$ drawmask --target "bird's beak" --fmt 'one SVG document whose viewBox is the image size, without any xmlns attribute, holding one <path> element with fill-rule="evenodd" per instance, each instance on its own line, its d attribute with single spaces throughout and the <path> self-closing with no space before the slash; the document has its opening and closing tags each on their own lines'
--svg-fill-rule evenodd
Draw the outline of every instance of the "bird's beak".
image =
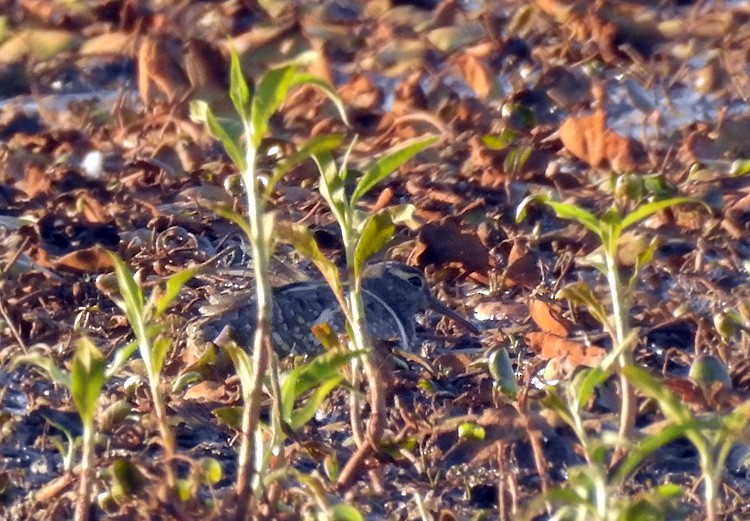
<svg viewBox="0 0 750 521">
<path fill-rule="evenodd" d="M 452 319 L 462 326 L 467 331 L 475 335 L 479 335 L 479 330 L 468 320 L 455 311 L 444 304 L 434 296 L 428 294 L 426 303 L 427 307 L 447 317 Z"/>
</svg>

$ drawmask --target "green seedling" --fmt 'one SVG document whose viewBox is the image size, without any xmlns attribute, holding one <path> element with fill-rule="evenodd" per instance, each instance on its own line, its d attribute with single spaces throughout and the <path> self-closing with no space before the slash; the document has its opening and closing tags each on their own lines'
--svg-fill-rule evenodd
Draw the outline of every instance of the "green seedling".
<svg viewBox="0 0 750 521">
<path fill-rule="evenodd" d="M 333 88 L 321 79 L 301 70 L 302 60 L 271 69 L 258 79 L 253 93 L 246 82 L 237 53 L 232 50 L 230 72 L 230 96 L 239 120 L 221 120 L 215 117 L 210 107 L 203 102 L 194 102 L 191 107 L 194 118 L 205 123 L 214 137 L 220 140 L 230 158 L 239 170 L 246 197 L 248 219 L 234 219 L 246 233 L 251 244 L 256 287 L 257 320 L 251 359 L 241 355 L 235 358 L 235 366 L 250 384 L 249 392 L 243 390 L 244 404 L 237 482 L 235 490 L 239 503 L 236 515 L 237 521 L 246 519 L 252 490 L 257 490 L 263 478 L 253 466 L 253 453 L 258 464 L 264 460 L 262 443 L 255 444 L 259 419 L 264 379 L 270 367 L 275 400 L 275 425 L 279 425 L 279 397 L 278 372 L 270 340 L 272 309 L 272 297 L 269 270 L 272 234 L 274 227 L 273 214 L 266 211 L 266 200 L 280 178 L 296 164 L 312 152 L 336 148 L 343 137 L 325 136 L 314 138 L 298 148 L 298 152 L 278 163 L 263 189 L 258 167 L 263 141 L 269 131 L 271 118 L 288 96 L 291 89 L 306 84 L 315 86 L 330 98 L 346 122 L 346 115 L 341 101 Z M 270 443 L 271 448 L 278 446 L 281 434 L 274 429 Z M 233 212 L 225 208 L 218 212 L 232 218 Z"/>
<path fill-rule="evenodd" d="M 636 520 L 662 520 L 674 518 L 681 491 L 678 485 L 661 486 L 633 497 L 619 495 L 619 491 L 626 477 L 653 451 L 679 436 L 673 429 L 643 438 L 630 452 L 613 479 L 608 476 L 607 453 L 621 442 L 615 435 L 592 436 L 586 429 L 581 414 L 581 405 L 592 397 L 595 387 L 607 375 L 601 368 L 581 371 L 561 392 L 550 387 L 543 401 L 545 408 L 554 412 L 569 425 L 579 440 L 586 463 L 569 469 L 569 477 L 565 486 L 549 490 L 531 503 L 526 516 L 530 519 L 541 507 L 557 507 L 549 519 L 564 520 L 590 520 L 605 521 Z"/>
<path fill-rule="evenodd" d="M 358 179 L 354 179 L 354 173 L 348 169 L 348 162 L 354 143 L 350 146 L 339 168 L 330 152 L 319 153 L 314 156 L 320 172 L 319 189 L 338 224 L 344 244 L 347 266 L 347 292 L 332 261 L 324 256 L 309 231 L 299 225 L 286 225 L 279 231 L 282 238 L 293 244 L 296 249 L 316 265 L 332 289 L 340 304 L 348 325 L 352 349 L 364 353 L 361 358 L 365 376 L 368 383 L 371 414 L 368 428 L 365 434 L 357 417 L 353 414 L 352 427 L 359 448 L 369 441 L 369 447 L 378 447 L 385 427 L 385 410 L 383 382 L 378 374 L 367 328 L 362 295 L 362 272 L 368 259 L 383 248 L 390 240 L 398 223 L 411 221 L 414 208 L 409 205 L 382 209 L 374 214 L 363 211 L 358 204 L 374 187 L 407 161 L 437 141 L 436 136 L 426 136 L 407 141 L 392 148 L 366 166 Z M 357 393 L 352 393 L 350 410 L 359 411 Z M 341 480 L 349 479 L 354 471 L 353 467 L 349 467 L 341 474 Z M 353 386 L 357 385 L 358 366 L 356 358 L 353 365 Z M 352 192 L 347 191 L 350 183 L 355 184 Z"/>
<path fill-rule="evenodd" d="M 590 264 L 601 272 L 607 279 L 611 300 L 611 314 L 607 312 L 590 287 L 585 282 L 578 282 L 571 288 L 563 291 L 562 295 L 588 306 L 592 315 L 599 320 L 612 339 L 613 351 L 618 353 L 617 364 L 620 370 L 632 364 L 635 342 L 625 343 L 631 332 L 629 317 L 631 294 L 642 268 L 652 260 L 658 243 L 654 240 L 637 255 L 632 275 L 627 282 L 623 282 L 621 267 L 618 262 L 618 251 L 623 233 L 659 211 L 681 204 L 695 202 L 693 199 L 680 197 L 650 202 L 637 207 L 630 213 L 623 215 L 617 207 L 613 206 L 599 217 L 576 205 L 552 201 L 548 195 L 528 196 L 517 208 L 517 221 L 524 220 L 529 205 L 536 203 L 544 204 L 554 210 L 558 217 L 578 222 L 597 236 L 602 245 L 601 257 L 590 260 Z M 636 413 L 636 403 L 633 388 L 621 371 L 621 384 L 622 390 L 620 436 L 622 440 L 626 439 L 633 429 Z"/>
<path fill-rule="evenodd" d="M 175 453 L 175 443 L 168 421 L 163 392 L 160 385 L 162 368 L 171 343 L 170 339 L 160 335 L 166 326 L 160 319 L 173 300 L 177 297 L 184 284 L 190 280 L 195 273 L 195 269 L 186 269 L 171 276 L 167 281 L 163 290 L 153 291 L 147 300 L 129 268 L 116 254 L 110 254 L 114 263 L 119 292 L 110 296 L 116 305 L 125 312 L 136 339 L 118 353 L 108 373 L 113 373 L 128 360 L 137 348 L 144 364 L 164 451 L 166 480 L 168 488 L 173 491 L 176 484 L 172 463 Z"/>
<path fill-rule="evenodd" d="M 93 463 L 95 444 L 95 423 L 98 405 L 102 389 L 106 379 L 106 360 L 102 354 L 88 338 L 82 337 L 77 342 L 76 350 L 72 360 L 70 370 L 66 371 L 58 367 L 51 358 L 44 356 L 38 351 L 19 356 L 14 361 L 14 365 L 23 364 L 31 364 L 41 369 L 54 382 L 66 388 L 70 393 L 77 411 L 81 419 L 83 430 L 81 446 L 81 474 L 74 516 L 75 521 L 87 521 L 89 517 L 93 484 Z M 68 433 L 70 451 L 74 444 Z M 73 457 L 67 450 L 68 457 Z"/>
<path fill-rule="evenodd" d="M 631 366 L 623 370 L 635 387 L 658 402 L 662 411 L 671 424 L 666 430 L 669 434 L 664 436 L 665 442 L 683 436 L 691 442 L 698 452 L 704 488 L 704 496 L 707 521 L 714 521 L 720 518 L 718 512 L 720 506 L 719 489 L 722 473 L 726 460 L 733 445 L 744 436 L 744 432 L 750 418 L 750 401 L 746 401 L 737 406 L 729 413 L 713 412 L 697 416 L 663 385 L 647 372 L 639 368 Z M 625 465 L 619 471 L 621 475 L 629 472 L 633 465 Z"/>
</svg>

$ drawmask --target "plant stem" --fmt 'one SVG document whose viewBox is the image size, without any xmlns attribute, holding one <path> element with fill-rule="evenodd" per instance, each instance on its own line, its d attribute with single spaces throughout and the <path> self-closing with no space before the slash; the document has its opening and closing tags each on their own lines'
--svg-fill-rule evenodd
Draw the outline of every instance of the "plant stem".
<svg viewBox="0 0 750 521">
<path fill-rule="evenodd" d="M 627 312 L 628 308 L 625 295 L 621 284 L 619 268 L 616 257 L 616 241 L 614 241 L 614 248 L 607 248 L 606 258 L 607 266 L 607 277 L 610 290 L 615 326 L 615 349 L 619 348 L 625 341 L 629 331 L 629 318 Z M 634 426 L 636 417 L 636 401 L 634 389 L 621 370 L 620 377 L 622 394 L 621 403 L 621 420 L 619 435 L 622 440 L 628 438 Z M 618 363 L 621 369 L 632 364 L 632 355 L 631 348 L 621 350 Z"/>
<path fill-rule="evenodd" d="M 258 193 L 258 183 L 255 169 L 256 165 L 257 150 L 251 145 L 252 137 L 251 130 L 246 123 L 245 135 L 248 139 L 246 150 L 246 171 L 242 173 L 247 198 L 249 221 L 251 233 L 250 237 L 256 284 L 257 317 L 253 343 L 252 366 L 252 385 L 247 395 L 243 410 L 241 444 L 238 465 L 238 475 L 235 489 L 237 501 L 236 521 L 247 520 L 250 497 L 252 473 L 258 475 L 262 469 L 253 467 L 253 457 L 259 448 L 255 446 L 255 435 L 259 422 L 263 384 L 271 356 L 272 296 L 268 273 L 269 257 L 268 245 L 266 239 L 264 215 L 264 205 L 262 194 Z"/>
<path fill-rule="evenodd" d="M 78 496 L 76 502 L 74 517 L 75 521 L 88 521 L 90 512 L 92 483 L 91 480 L 91 471 L 94 448 L 94 428 L 93 424 L 84 425 L 83 434 L 81 468 Z"/>
<path fill-rule="evenodd" d="M 164 398 L 160 388 L 160 375 L 153 371 L 151 358 L 149 357 L 146 363 L 149 386 L 161 439 L 165 464 L 165 474 L 166 484 L 170 494 L 175 493 L 176 480 L 172 464 L 175 452 L 175 442 L 169 425 Z M 153 351 L 152 346 L 141 346 L 140 353 L 150 353 Z"/>
<path fill-rule="evenodd" d="M 706 505 L 706 521 L 716 521 L 717 517 L 716 506 L 717 506 L 718 484 L 719 480 L 715 478 L 714 473 L 711 468 L 711 464 L 707 461 L 703 461 L 701 465 L 704 483 L 704 493 Z"/>
</svg>

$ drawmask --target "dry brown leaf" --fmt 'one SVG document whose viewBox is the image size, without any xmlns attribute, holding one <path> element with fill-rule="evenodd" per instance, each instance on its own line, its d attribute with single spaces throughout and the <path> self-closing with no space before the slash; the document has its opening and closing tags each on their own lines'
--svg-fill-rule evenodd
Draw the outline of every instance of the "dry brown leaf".
<svg viewBox="0 0 750 521">
<path fill-rule="evenodd" d="M 538 264 L 537 256 L 532 252 L 524 244 L 519 241 L 515 241 L 508 257 L 508 266 L 505 272 L 505 285 L 509 287 L 521 286 L 531 289 L 536 287 L 541 281 L 541 273 Z"/>
<path fill-rule="evenodd" d="M 67 254 L 57 260 L 54 264 L 58 269 L 65 269 L 78 272 L 91 273 L 102 273 L 114 270 L 114 264 L 106 249 L 98 245 L 93 247 L 77 250 Z"/>
<path fill-rule="evenodd" d="M 451 60 L 458 69 L 461 75 L 466 82 L 474 91 L 480 99 L 486 99 L 492 90 L 493 84 L 492 77 L 488 69 L 481 59 L 469 54 L 464 54 Z"/>
<path fill-rule="evenodd" d="M 592 368 L 597 367 L 606 355 L 606 350 L 597 346 L 589 346 L 546 332 L 533 332 L 526 335 L 527 345 L 544 360 L 558 360 L 563 373 L 569 374 L 578 367 L 583 366 Z"/>
<path fill-rule="evenodd" d="M 598 110 L 589 116 L 572 116 L 565 120 L 560 128 L 560 138 L 566 150 L 579 159 L 587 163 L 594 168 L 604 168 L 609 167 L 618 172 L 632 170 L 638 163 L 638 158 L 641 154 L 641 147 L 637 142 L 617 134 L 606 127 L 606 113 L 602 110 Z"/>
<path fill-rule="evenodd" d="M 186 400 L 192 400 L 205 403 L 221 401 L 225 396 L 227 391 L 224 383 L 210 380 L 205 380 L 187 389 L 182 397 Z"/>
<path fill-rule="evenodd" d="M 560 337 L 566 337 L 570 334 L 571 324 L 562 315 L 562 309 L 559 305 L 539 299 L 532 299 L 529 304 L 529 314 L 532 319 L 544 332 L 551 333 Z"/>
<path fill-rule="evenodd" d="M 353 108 L 367 111 L 379 108 L 383 100 L 383 90 L 376 86 L 368 76 L 363 74 L 357 74 L 348 79 L 350 80 L 338 88 L 338 92 L 345 104 Z"/>
<path fill-rule="evenodd" d="M 27 194 L 28 199 L 33 199 L 41 195 L 49 194 L 52 184 L 52 180 L 50 175 L 45 170 L 34 164 L 29 164 L 24 171 L 24 180 L 17 183 L 17 187 Z"/>
<path fill-rule="evenodd" d="M 420 229 L 417 258 L 418 264 L 422 267 L 430 265 L 444 265 L 453 262 L 461 263 L 468 271 L 486 273 L 489 268 L 489 251 L 481 242 L 475 233 L 464 233 L 453 220 L 447 220 L 441 223 L 428 223 Z"/>
</svg>

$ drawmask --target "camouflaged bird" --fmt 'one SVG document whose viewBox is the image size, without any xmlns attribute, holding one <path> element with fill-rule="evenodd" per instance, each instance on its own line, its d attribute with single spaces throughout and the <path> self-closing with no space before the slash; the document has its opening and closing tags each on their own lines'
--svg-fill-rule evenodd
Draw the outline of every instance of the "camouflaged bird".
<svg viewBox="0 0 750 521">
<path fill-rule="evenodd" d="M 457 321 L 465 328 L 476 333 L 476 329 L 472 324 L 431 295 L 419 270 L 397 262 L 382 262 L 367 267 L 363 272 L 362 289 L 367 327 L 372 338 L 378 340 L 397 339 L 403 349 L 411 349 L 416 342 L 415 317 L 419 311 L 430 308 Z M 310 329 L 317 324 L 327 323 L 338 334 L 345 330 L 344 319 L 337 300 L 325 281 L 304 281 L 273 288 L 272 341 L 278 352 L 302 354 L 320 350 L 320 344 Z M 256 309 L 254 302 L 233 302 L 228 310 L 226 306 L 217 311 L 209 307 L 201 309 L 204 314 L 214 314 L 198 321 L 189 327 L 189 336 L 195 345 L 208 341 L 220 345 L 232 340 L 243 346 L 250 346 L 255 327 Z"/>
</svg>

